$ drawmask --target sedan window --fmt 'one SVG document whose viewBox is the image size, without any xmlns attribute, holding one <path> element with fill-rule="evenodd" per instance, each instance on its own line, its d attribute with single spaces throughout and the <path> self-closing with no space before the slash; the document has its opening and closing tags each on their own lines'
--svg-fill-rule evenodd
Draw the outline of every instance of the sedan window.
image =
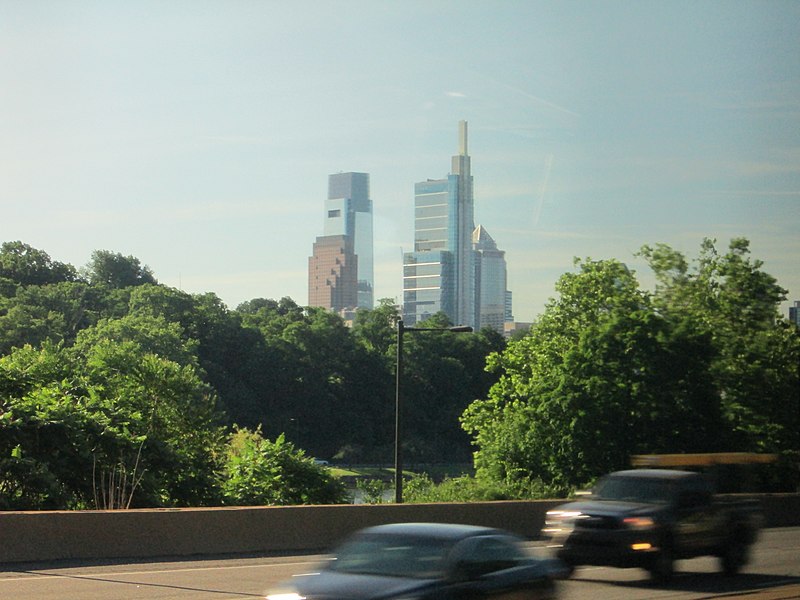
<svg viewBox="0 0 800 600">
<path fill-rule="evenodd" d="M 375 536 L 361 536 L 344 545 L 337 554 L 336 560 L 332 562 L 330 569 L 339 572 L 397 577 L 405 577 L 426 579 L 439 577 L 443 575 L 445 558 L 449 545 L 439 540 L 400 536 L 377 535 Z"/>
<path fill-rule="evenodd" d="M 459 568 L 465 571 L 469 578 L 472 578 L 515 567 L 530 560 L 518 544 L 511 540 L 495 536 L 481 538 L 466 551 L 459 563 Z"/>
</svg>

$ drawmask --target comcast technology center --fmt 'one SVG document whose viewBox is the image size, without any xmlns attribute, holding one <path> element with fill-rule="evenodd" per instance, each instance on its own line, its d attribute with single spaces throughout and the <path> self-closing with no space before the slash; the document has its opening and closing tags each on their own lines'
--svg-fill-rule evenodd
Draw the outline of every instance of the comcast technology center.
<svg viewBox="0 0 800 600">
<path fill-rule="evenodd" d="M 403 315 L 405 322 L 411 325 L 427 318 L 440 311 L 444 312 L 454 324 L 476 326 L 475 299 L 475 257 L 472 249 L 473 211 L 472 177 L 470 171 L 470 158 L 467 153 L 467 124 L 463 120 L 459 125 L 459 154 L 453 157 L 451 174 L 445 179 L 423 181 L 415 185 L 415 231 L 414 252 L 404 254 L 404 269 L 403 280 L 404 298 Z"/>
</svg>

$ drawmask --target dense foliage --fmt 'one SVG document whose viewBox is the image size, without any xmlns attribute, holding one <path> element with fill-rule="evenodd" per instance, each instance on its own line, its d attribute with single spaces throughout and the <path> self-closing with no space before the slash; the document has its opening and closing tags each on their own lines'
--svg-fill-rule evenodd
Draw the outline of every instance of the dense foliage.
<svg viewBox="0 0 800 600">
<path fill-rule="evenodd" d="M 0 249 L 0 509 L 26 509 L 342 501 L 340 491 L 309 457 L 391 463 L 393 446 L 397 308 L 387 300 L 371 311 L 360 311 L 352 328 L 330 311 L 299 306 L 291 300 L 252 299 L 231 311 L 212 293 L 193 295 L 159 284 L 151 270 L 135 257 L 97 250 L 82 270 L 53 260 L 44 252 L 20 242 L 6 242 Z M 503 341 L 487 331 L 473 336 L 436 335 L 408 337 L 405 393 L 409 422 L 406 428 L 408 460 L 429 462 L 469 460 L 470 439 L 458 425 L 458 416 L 473 399 L 486 395 L 494 377 L 482 371 L 486 354 L 502 349 Z"/>
<path fill-rule="evenodd" d="M 572 490 L 565 487 L 544 484 L 541 480 L 524 479 L 499 481 L 484 477 L 461 476 L 457 477 L 447 477 L 439 483 L 435 482 L 425 473 L 411 477 L 404 488 L 404 501 L 418 503 L 453 502 L 481 502 L 518 499 L 541 499 L 566 498 Z"/>
<path fill-rule="evenodd" d="M 577 272 L 564 274 L 557 283 L 558 298 L 550 301 L 529 335 L 490 357 L 489 368 L 501 376 L 486 398 L 474 402 L 462 417 L 463 424 L 477 442 L 476 465 L 478 477 L 505 484 L 535 479 L 550 485 L 572 486 L 585 484 L 606 471 L 626 467 L 632 454 L 729 451 L 778 452 L 782 461 L 774 486 L 793 490 L 798 484 L 797 462 L 800 445 L 800 335 L 777 311 L 786 293 L 749 255 L 749 242 L 736 238 L 726 254 L 719 254 L 712 241 L 705 241 L 693 267 L 682 254 L 663 244 L 641 250 L 659 282 L 654 292 L 643 291 L 633 272 L 617 260 L 576 261 Z"/>
<path fill-rule="evenodd" d="M 97 250 L 82 270 L 58 261 L 20 241 L 0 246 L 0 509 L 19 509 L 315 503 L 345 502 L 344 489 L 312 456 L 348 462 L 392 464 L 398 307 L 386 299 L 372 311 L 359 311 L 352 326 L 326 310 L 299 306 L 290 299 L 253 299 L 232 310 L 211 293 L 193 295 L 159 284 L 151 270 L 134 257 Z M 641 249 L 658 282 L 653 291 L 643 291 L 634 273 L 617 260 L 576 261 L 577 271 L 561 276 L 553 299 L 527 335 L 508 343 L 490 330 L 467 335 L 409 331 L 404 340 L 404 454 L 409 471 L 421 463 L 468 462 L 474 454 L 476 478 L 453 478 L 437 486 L 422 475 L 408 482 L 406 499 L 424 501 L 494 499 L 558 494 L 628 464 L 630 454 L 699 451 L 752 451 L 778 453 L 782 461 L 772 489 L 796 489 L 800 437 L 800 335 L 777 311 L 786 293 L 750 256 L 747 240 L 734 240 L 724 255 L 708 240 L 693 263 L 666 245 Z M 445 328 L 452 324 L 438 314 L 420 326 Z M 384 487 L 361 490 L 379 499 Z"/>
</svg>

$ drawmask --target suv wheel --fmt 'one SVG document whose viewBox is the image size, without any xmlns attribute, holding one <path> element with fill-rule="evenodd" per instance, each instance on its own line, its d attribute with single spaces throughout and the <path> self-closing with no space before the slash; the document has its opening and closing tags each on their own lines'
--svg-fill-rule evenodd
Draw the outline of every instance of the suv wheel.
<svg viewBox="0 0 800 600">
<path fill-rule="evenodd" d="M 747 545 L 738 539 L 730 539 L 726 546 L 723 553 L 720 558 L 721 562 L 722 570 L 725 575 L 732 576 L 737 574 L 740 570 L 742 566 L 746 564 L 748 556 L 748 549 Z"/>
<path fill-rule="evenodd" d="M 671 579 L 674 573 L 674 557 L 671 548 L 666 545 L 654 556 L 648 570 L 652 581 L 658 583 L 666 583 Z"/>
</svg>

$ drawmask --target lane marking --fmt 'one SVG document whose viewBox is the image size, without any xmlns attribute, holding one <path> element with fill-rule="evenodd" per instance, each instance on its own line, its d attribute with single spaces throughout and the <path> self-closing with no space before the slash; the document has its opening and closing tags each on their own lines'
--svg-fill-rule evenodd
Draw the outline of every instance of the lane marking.
<svg viewBox="0 0 800 600">
<path fill-rule="evenodd" d="M 245 565 L 224 565 L 204 567 L 193 567 L 170 569 L 146 570 L 93 573 L 80 573 L 70 574 L 52 570 L 30 571 L 19 571 L 25 575 L 14 577 L 0 577 L 0 585 L 5 582 L 34 581 L 44 577 L 51 579 L 59 578 L 64 579 L 73 579 L 78 577 L 82 579 L 96 579 L 100 580 L 115 577 L 146 574 L 144 575 L 224 570 L 259 568 L 293 567 L 317 563 L 313 561 L 303 561 L 304 562 L 268 563 Z"/>
</svg>

